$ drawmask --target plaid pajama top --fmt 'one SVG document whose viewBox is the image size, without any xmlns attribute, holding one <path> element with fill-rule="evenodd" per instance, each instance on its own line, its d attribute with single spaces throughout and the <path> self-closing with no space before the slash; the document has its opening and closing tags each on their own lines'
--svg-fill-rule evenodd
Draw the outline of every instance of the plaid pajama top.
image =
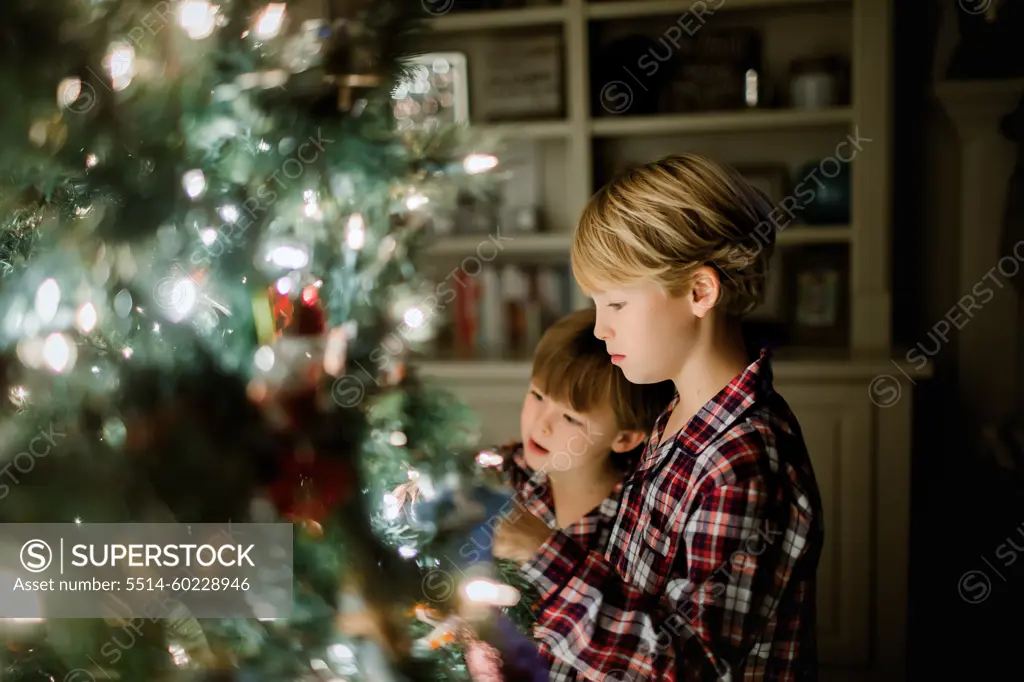
<svg viewBox="0 0 1024 682">
<path fill-rule="evenodd" d="M 550 528 L 557 528 L 553 496 L 545 472 L 532 470 L 523 458 L 522 443 L 514 443 L 499 449 L 505 460 L 504 470 L 510 484 L 516 489 L 518 498 L 523 508 L 544 521 Z M 605 552 L 616 517 L 623 485 L 621 481 L 597 507 L 561 532 L 584 551 Z M 550 649 L 540 648 L 550 666 L 549 680 L 553 682 L 569 682 L 582 679 L 570 663 L 553 657 Z M 543 621 L 543 615 L 539 613 L 538 623 Z"/>
<path fill-rule="evenodd" d="M 766 351 L 703 407 L 678 434 L 663 433 L 678 396 L 658 420 L 637 469 L 625 483 L 617 517 L 606 550 L 586 548 L 567 533 L 555 532 L 522 569 L 541 593 L 535 635 L 543 652 L 574 667 L 582 678 L 596 682 L 634 680 L 804 681 L 817 679 L 815 576 L 823 537 L 821 504 L 815 478 L 797 421 L 782 398 L 773 390 L 769 356 Z"/>
</svg>

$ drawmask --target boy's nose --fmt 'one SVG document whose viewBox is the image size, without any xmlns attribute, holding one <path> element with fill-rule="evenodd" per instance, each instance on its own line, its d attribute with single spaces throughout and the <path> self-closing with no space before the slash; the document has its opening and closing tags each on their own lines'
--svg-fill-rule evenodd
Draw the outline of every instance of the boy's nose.
<svg viewBox="0 0 1024 682">
<path fill-rule="evenodd" d="M 546 408 L 540 417 L 539 424 L 542 435 L 550 435 L 553 431 L 553 426 L 554 412 Z"/>
</svg>

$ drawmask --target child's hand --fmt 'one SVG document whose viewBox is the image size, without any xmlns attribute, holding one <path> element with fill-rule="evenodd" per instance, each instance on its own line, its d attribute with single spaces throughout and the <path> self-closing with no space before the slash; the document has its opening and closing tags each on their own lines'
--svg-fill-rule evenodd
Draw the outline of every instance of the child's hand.
<svg viewBox="0 0 1024 682">
<path fill-rule="evenodd" d="M 517 517 L 513 518 L 504 518 L 495 530 L 494 547 L 493 552 L 495 557 L 509 559 L 523 564 L 532 557 L 553 532 L 544 521 L 530 513 L 524 512 Z"/>
</svg>

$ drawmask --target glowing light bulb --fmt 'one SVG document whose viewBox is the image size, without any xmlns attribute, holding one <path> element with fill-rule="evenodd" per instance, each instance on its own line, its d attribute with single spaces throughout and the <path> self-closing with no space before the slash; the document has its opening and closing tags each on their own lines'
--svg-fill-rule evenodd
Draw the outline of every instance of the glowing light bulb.
<svg viewBox="0 0 1024 682">
<path fill-rule="evenodd" d="M 463 588 L 463 593 L 469 601 L 479 604 L 498 606 L 514 606 L 520 600 L 520 592 L 511 586 L 485 579 L 475 579 L 466 583 Z"/>
<path fill-rule="evenodd" d="M 79 330 L 84 333 L 90 333 L 95 327 L 98 320 L 98 315 L 95 306 L 90 302 L 86 302 L 79 307 L 76 316 L 76 323 Z"/>
<path fill-rule="evenodd" d="M 135 58 L 135 49 L 129 44 L 122 41 L 111 43 L 110 50 L 103 61 L 103 65 L 109 71 L 112 81 L 112 86 L 115 91 L 121 91 L 128 87 L 134 77 L 136 71 Z"/>
<path fill-rule="evenodd" d="M 205 228 L 201 233 L 201 239 L 204 245 L 208 246 L 212 244 L 216 241 L 217 237 L 217 233 L 215 229 L 211 228 Z"/>
<path fill-rule="evenodd" d="M 254 31 L 257 37 L 264 41 L 272 38 L 279 34 L 283 25 L 286 7 L 285 3 L 269 3 L 257 17 Z"/>
<path fill-rule="evenodd" d="M 273 367 L 275 363 L 275 354 L 272 348 L 268 346 L 261 346 L 256 352 L 254 356 L 254 363 L 258 369 L 264 372 L 269 372 Z"/>
<path fill-rule="evenodd" d="M 408 441 L 406 434 L 400 431 L 395 431 L 390 434 L 389 442 L 394 446 L 399 447 L 406 445 Z"/>
<path fill-rule="evenodd" d="M 53 333 L 48 336 L 45 341 L 43 347 L 43 358 L 45 362 L 54 372 L 59 373 L 73 366 L 74 355 L 73 348 L 63 334 L 57 333 Z"/>
<path fill-rule="evenodd" d="M 215 31 L 218 8 L 202 0 L 188 0 L 181 5 L 179 12 L 179 23 L 188 35 L 196 41 L 210 36 Z"/>
<path fill-rule="evenodd" d="M 185 667 L 192 661 L 184 648 L 184 647 L 179 644 L 172 644 L 168 646 L 168 652 L 171 654 L 174 664 L 179 667 Z"/>
<path fill-rule="evenodd" d="M 237 221 L 240 216 L 240 214 L 237 206 L 230 204 L 222 206 L 218 210 L 219 214 L 224 221 L 228 223 L 233 223 Z"/>
<path fill-rule="evenodd" d="M 23 386 L 14 386 L 9 391 L 8 396 L 11 402 L 18 406 L 22 406 L 28 401 L 29 393 Z"/>
<path fill-rule="evenodd" d="M 340 663 L 350 663 L 355 661 L 355 654 L 352 648 L 344 644 L 338 643 L 331 645 L 328 649 L 328 654 L 331 659 Z"/>
<path fill-rule="evenodd" d="M 417 329 L 423 326 L 426 320 L 426 316 L 420 308 L 416 307 L 412 307 L 403 315 L 403 322 L 412 329 Z"/>
<path fill-rule="evenodd" d="M 97 154 L 89 154 L 86 158 L 86 166 L 89 168 L 93 168 L 98 164 L 99 160 Z"/>
<path fill-rule="evenodd" d="M 279 245 L 272 249 L 267 256 L 267 261 L 281 268 L 295 270 L 305 267 L 309 261 L 309 254 L 307 249 L 293 245 Z"/>
<path fill-rule="evenodd" d="M 476 458 L 477 464 L 482 467 L 496 467 L 501 465 L 504 460 L 500 454 L 489 451 L 481 451 Z"/>
<path fill-rule="evenodd" d="M 199 292 L 195 281 L 188 277 L 183 277 L 173 280 L 167 293 L 165 303 L 162 307 L 167 308 L 168 316 L 174 321 L 180 321 L 186 318 L 197 306 L 199 297 Z"/>
<path fill-rule="evenodd" d="M 349 248 L 356 250 L 360 250 L 364 247 L 366 239 L 364 219 L 361 214 L 357 213 L 350 216 L 347 223 L 346 242 Z"/>
<path fill-rule="evenodd" d="M 69 107 L 76 102 L 81 95 L 82 91 L 82 80 L 76 77 L 63 79 L 58 85 L 57 90 L 57 95 L 58 105 L 64 108 Z"/>
<path fill-rule="evenodd" d="M 429 198 L 419 193 L 412 193 L 406 200 L 406 206 L 409 211 L 416 211 L 429 203 Z"/>
<path fill-rule="evenodd" d="M 285 276 L 278 279 L 276 283 L 276 288 L 279 294 L 286 295 L 290 293 L 293 287 L 293 282 L 289 277 Z"/>
<path fill-rule="evenodd" d="M 206 181 L 205 176 L 201 170 L 197 169 L 193 169 L 185 173 L 182 178 L 182 184 L 187 194 L 192 198 L 196 198 L 202 194 L 206 188 Z"/>
<path fill-rule="evenodd" d="M 463 164 L 464 170 L 469 174 L 476 174 L 485 172 L 491 170 L 497 166 L 499 161 L 496 156 L 488 154 L 470 154 L 464 159 Z"/>
<path fill-rule="evenodd" d="M 61 298 L 61 293 L 60 288 L 56 281 L 52 278 L 47 278 L 40 286 L 37 290 L 35 298 L 35 311 L 40 320 L 44 325 L 54 320 Z"/>
</svg>

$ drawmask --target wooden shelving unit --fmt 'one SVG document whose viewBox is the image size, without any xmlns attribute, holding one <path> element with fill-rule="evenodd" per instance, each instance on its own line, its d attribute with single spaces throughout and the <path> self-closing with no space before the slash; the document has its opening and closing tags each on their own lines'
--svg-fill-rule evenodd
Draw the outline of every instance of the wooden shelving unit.
<svg viewBox="0 0 1024 682">
<path fill-rule="evenodd" d="M 475 126 L 476 131 L 508 139 L 521 140 L 546 140 L 566 139 L 571 135 L 572 129 L 568 121 L 562 120 L 554 120 L 550 121 L 535 121 L 512 123 L 506 123 Z"/>
<path fill-rule="evenodd" d="M 550 234 L 531 234 L 503 233 L 503 255 L 529 256 L 567 254 L 571 243 L 571 234 L 567 232 Z M 459 256 L 473 253 L 483 240 L 487 239 L 487 235 L 455 235 L 457 236 L 441 237 L 428 247 L 427 253 L 434 256 Z"/>
<path fill-rule="evenodd" d="M 776 10 L 800 6 L 815 5 L 817 9 L 827 5 L 836 5 L 849 4 L 850 0 L 721 0 L 715 8 L 715 2 L 707 2 L 703 11 L 696 9 L 692 0 L 628 0 L 626 1 L 594 2 L 588 4 L 586 8 L 587 17 L 591 19 L 625 19 L 649 16 L 677 15 L 687 12 L 704 14 L 709 16 L 718 11 L 759 10 Z"/>
<path fill-rule="evenodd" d="M 539 144 L 544 151 L 538 172 L 543 174 L 545 233 L 513 236 L 499 257 L 524 263 L 567 261 L 574 219 L 598 187 L 620 165 L 646 162 L 676 151 L 696 151 L 740 167 L 781 162 L 794 175 L 807 161 L 829 157 L 843 140 L 867 140 L 850 162 L 851 218 L 843 225 L 788 225 L 778 233 L 776 252 L 842 253 L 848 265 L 848 336 L 846 348 L 796 346 L 780 349 L 774 365 L 776 384 L 799 419 L 817 473 L 825 510 L 826 543 L 818 573 L 818 632 L 824 682 L 894 682 L 905 679 L 907 568 L 913 390 L 930 374 L 930 367 L 910 366 L 891 346 L 891 210 L 892 0 L 625 0 L 612 2 L 565 0 L 563 5 L 445 16 L 434 21 L 436 50 L 462 50 L 468 55 L 472 122 L 508 137 L 508 148 Z M 641 93 L 633 63 L 603 49 L 602 41 L 637 31 L 656 40 L 667 37 L 673 26 L 692 26 L 697 10 L 707 25 L 753 26 L 763 33 L 764 72 L 769 80 L 783 80 L 793 58 L 823 51 L 843 53 L 851 66 L 850 105 L 821 110 L 767 109 L 632 116 L 628 107 L 617 115 L 591 110 L 602 88 L 614 80 Z M 557 33 L 562 37 L 564 119 L 493 123 L 473 119 L 472 91 L 482 61 L 473 56 L 495 38 Z M 421 372 L 453 391 L 480 415 L 484 443 L 504 442 L 518 435 L 518 416 L 532 365 L 522 352 L 517 358 L 419 362 Z M 428 253 L 439 262 L 456 263 L 477 251 L 480 236 L 440 237 Z M 594 73 L 600 62 L 615 72 Z M 590 303 L 577 291 L 576 306 Z"/>
<path fill-rule="evenodd" d="M 798 130 L 815 127 L 837 126 L 851 123 L 854 111 L 848 107 L 837 107 L 830 109 L 815 111 L 780 110 L 756 110 L 732 112 L 713 112 L 689 114 L 665 114 L 645 116 L 621 116 L 592 120 L 590 130 L 593 137 L 642 136 L 703 133 L 766 132 L 777 130 Z"/>
<path fill-rule="evenodd" d="M 502 237 L 508 240 L 503 245 L 503 253 L 507 255 L 522 256 L 546 256 L 567 254 L 571 246 L 571 232 L 532 234 L 502 233 Z M 852 240 L 853 232 L 850 226 L 811 226 L 795 225 L 778 232 L 777 243 L 782 245 L 847 244 Z M 434 256 L 459 256 L 473 253 L 483 240 L 487 240 L 487 235 L 454 235 L 438 237 L 427 249 L 427 254 Z"/>
<path fill-rule="evenodd" d="M 525 28 L 546 25 L 564 23 L 569 15 L 566 7 L 560 6 L 538 7 L 517 9 L 457 12 L 449 12 L 428 20 L 432 30 L 438 33 L 473 32 L 488 30 L 512 28 Z M 454 8 L 458 0 L 447 0 L 448 9 Z"/>
<path fill-rule="evenodd" d="M 547 218 L 540 234 L 518 236 L 500 256 L 526 263 L 537 257 L 548 262 L 562 254 L 567 262 L 573 221 L 598 186 L 606 180 L 612 164 L 642 162 L 670 152 L 691 149 L 740 166 L 778 161 L 794 172 L 802 161 L 829 156 L 834 143 L 856 133 L 871 139 L 870 147 L 851 163 L 851 220 L 845 226 L 789 226 L 777 236 L 781 247 L 836 243 L 847 247 L 849 304 L 848 351 L 888 353 L 891 335 L 889 249 L 891 239 L 889 179 L 890 165 L 891 50 L 888 0 L 730 0 L 704 3 L 705 11 L 689 0 L 565 0 L 563 4 L 515 9 L 454 12 L 431 20 L 430 49 L 463 51 L 469 56 L 471 125 L 504 140 L 511 149 L 522 143 L 539 144 L 545 150 L 544 181 L 548 188 L 541 211 Z M 656 37 L 674 25 L 682 25 L 686 13 L 701 13 L 700 22 L 755 26 L 764 33 L 765 72 L 778 82 L 793 57 L 823 51 L 845 52 L 851 68 L 850 104 L 816 111 L 767 107 L 733 111 L 631 115 L 628 109 L 617 116 L 594 110 L 594 96 L 602 81 L 594 72 L 601 45 L 591 41 L 604 30 L 622 34 L 624 24 L 636 24 Z M 564 118 L 553 120 L 484 121 L 473 118 L 473 89 L 483 62 L 474 55 L 496 37 L 511 39 L 535 36 L 539 30 L 562 35 Z M 449 259 L 476 247 L 472 235 L 439 238 L 429 254 Z M 644 84 L 630 81 L 636 70 L 625 68 L 607 76 L 639 91 Z M 578 308 L 589 303 L 579 290 L 573 299 Z"/>
</svg>

